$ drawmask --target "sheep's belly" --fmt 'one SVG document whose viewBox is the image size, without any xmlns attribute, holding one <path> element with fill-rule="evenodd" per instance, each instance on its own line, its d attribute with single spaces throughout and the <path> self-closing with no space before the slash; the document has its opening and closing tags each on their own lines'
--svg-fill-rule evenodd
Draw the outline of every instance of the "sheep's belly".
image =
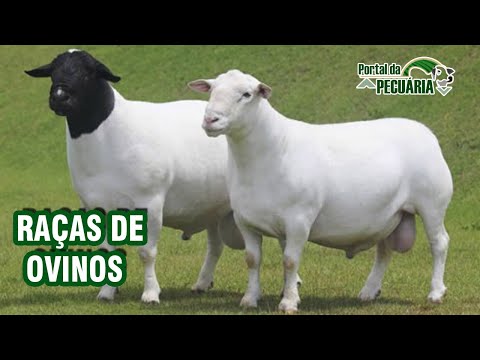
<svg viewBox="0 0 480 360">
<path fill-rule="evenodd" d="M 123 192 L 115 190 L 113 185 L 115 181 L 109 182 L 111 186 L 106 186 L 104 180 L 91 178 L 87 181 L 79 181 L 75 187 L 83 203 L 89 208 L 102 208 L 107 211 L 120 208 L 135 209 L 135 202 L 133 201 L 131 196 L 124 191 Z"/>
<path fill-rule="evenodd" d="M 184 191 L 183 198 L 177 197 L 173 199 L 168 195 L 165 203 L 163 215 L 163 225 L 172 228 L 184 231 L 188 236 L 204 230 L 208 225 L 216 221 L 230 211 L 229 203 L 227 198 L 220 196 L 216 199 L 206 199 L 199 195 L 194 196 Z M 120 208 L 135 209 L 138 205 L 135 200 L 135 190 L 121 189 L 115 189 L 115 181 L 107 181 L 101 177 L 93 177 L 87 180 L 84 178 L 78 182 L 76 189 L 80 197 L 85 205 L 90 208 L 100 207 L 107 211 Z M 150 195 L 153 199 L 154 194 Z M 148 202 L 148 196 L 145 200 Z"/>
<path fill-rule="evenodd" d="M 219 185 L 216 192 L 208 188 L 199 180 L 174 186 L 170 188 L 167 194 L 163 210 L 163 223 L 165 226 L 184 231 L 188 236 L 204 230 L 209 225 L 216 222 L 230 211 L 230 204 L 227 192 L 224 186 Z"/>
<path fill-rule="evenodd" d="M 352 256 L 361 251 L 369 249 L 378 242 L 387 238 L 399 225 L 402 218 L 402 212 L 400 211 L 385 219 L 372 217 L 369 222 L 360 223 L 346 222 L 343 224 L 335 224 L 338 226 L 332 226 L 332 223 L 326 219 L 318 219 L 312 229 L 310 236 L 309 241 L 327 247 L 345 250 L 348 256 Z"/>
<path fill-rule="evenodd" d="M 178 208 L 175 213 L 164 213 L 163 225 L 167 227 L 183 231 L 186 237 L 189 237 L 194 234 L 203 231 L 210 225 L 218 221 L 219 219 L 227 214 L 229 210 L 228 204 L 221 206 L 204 208 L 203 212 L 192 207 Z"/>
</svg>

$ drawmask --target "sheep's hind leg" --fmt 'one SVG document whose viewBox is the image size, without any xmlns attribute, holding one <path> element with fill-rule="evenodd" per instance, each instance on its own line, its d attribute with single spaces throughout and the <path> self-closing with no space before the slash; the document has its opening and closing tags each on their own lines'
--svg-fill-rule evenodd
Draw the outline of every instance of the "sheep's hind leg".
<svg viewBox="0 0 480 360">
<path fill-rule="evenodd" d="M 449 236 L 446 230 L 443 222 L 444 218 L 445 210 L 436 208 L 430 212 L 432 213 L 420 212 L 430 245 L 433 258 L 433 271 L 431 283 L 431 290 L 428 296 L 428 300 L 434 303 L 441 303 L 447 289 L 444 283 L 444 274 L 448 248 L 449 242 Z"/>
<path fill-rule="evenodd" d="M 359 294 L 359 299 L 363 301 L 371 301 L 376 299 L 380 295 L 381 291 L 382 281 L 386 270 L 389 263 L 391 259 L 392 254 L 392 250 L 386 245 L 386 241 L 382 240 L 377 244 L 375 261 L 372 269 L 363 288 L 362 289 Z"/>
<path fill-rule="evenodd" d="M 193 285 L 192 290 L 193 292 L 200 293 L 207 291 L 213 287 L 214 273 L 216 266 L 221 255 L 223 250 L 223 243 L 219 235 L 218 231 L 217 224 L 215 224 L 207 228 L 208 239 L 207 242 L 207 253 L 201 270 L 197 281 L 195 285 Z"/>
<path fill-rule="evenodd" d="M 416 234 L 415 215 L 405 212 L 403 212 L 401 221 L 394 231 L 384 240 L 379 242 L 377 246 L 375 262 L 370 274 L 363 288 L 359 294 L 360 301 L 371 301 L 376 299 L 380 295 L 383 278 L 392 256 L 392 250 L 403 253 L 411 249 L 414 243 Z"/>
</svg>

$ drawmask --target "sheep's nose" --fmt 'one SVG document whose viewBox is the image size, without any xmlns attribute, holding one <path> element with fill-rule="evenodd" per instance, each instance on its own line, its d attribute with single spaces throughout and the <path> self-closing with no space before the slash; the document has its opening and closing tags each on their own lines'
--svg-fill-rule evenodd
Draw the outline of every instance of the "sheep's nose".
<svg viewBox="0 0 480 360">
<path fill-rule="evenodd" d="M 56 102 L 64 102 L 68 100 L 69 98 L 69 96 L 67 92 L 60 88 L 56 88 L 58 89 L 55 89 L 52 95 L 52 96 Z"/>
<path fill-rule="evenodd" d="M 204 118 L 204 122 L 209 125 L 214 123 L 220 120 L 218 119 L 220 118 L 216 117 L 207 116 Z"/>
</svg>

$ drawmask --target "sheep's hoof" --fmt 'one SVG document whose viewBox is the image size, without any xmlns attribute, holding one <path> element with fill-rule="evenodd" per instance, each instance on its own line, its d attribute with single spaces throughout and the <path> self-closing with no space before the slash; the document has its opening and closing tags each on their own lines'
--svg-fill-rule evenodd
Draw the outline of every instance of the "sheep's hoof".
<svg viewBox="0 0 480 360">
<path fill-rule="evenodd" d="M 158 299 L 153 299 L 149 301 L 144 301 L 142 298 L 142 303 L 146 305 L 151 305 L 153 306 L 158 305 L 160 304 L 160 300 L 159 299 L 157 300 Z"/>
<path fill-rule="evenodd" d="M 298 311 L 298 301 L 293 301 L 285 299 L 284 299 L 280 302 L 279 307 L 279 311 L 283 312 L 288 315 L 292 315 L 297 313 Z"/>
<path fill-rule="evenodd" d="M 245 295 L 242 299 L 240 305 L 242 307 L 247 309 L 248 308 L 257 308 L 258 297 L 253 296 L 249 295 Z"/>
<path fill-rule="evenodd" d="M 146 304 L 158 304 L 160 303 L 159 296 L 159 292 L 153 290 L 150 290 L 146 291 L 142 294 L 141 301 Z"/>
<path fill-rule="evenodd" d="M 441 304 L 443 301 L 444 296 L 446 295 L 447 289 L 445 286 L 444 288 L 440 290 L 431 291 L 428 297 L 429 302 L 433 303 L 434 304 Z"/>
<path fill-rule="evenodd" d="M 192 293 L 201 294 L 205 293 L 206 292 L 214 287 L 214 283 L 212 280 L 209 285 L 205 286 L 204 285 L 196 284 L 192 286 L 191 291 Z"/>
<path fill-rule="evenodd" d="M 116 293 L 118 293 L 118 288 L 108 287 L 104 287 L 106 288 L 102 288 L 97 296 L 97 300 L 107 302 L 113 302 Z"/>
<path fill-rule="evenodd" d="M 381 289 L 379 289 L 375 291 L 371 291 L 368 289 L 363 288 L 358 297 L 363 302 L 368 302 L 376 300 L 380 295 L 381 293 Z"/>
<path fill-rule="evenodd" d="M 181 237 L 183 239 L 181 240 L 187 241 L 191 239 L 191 235 L 184 233 L 183 233 Z"/>
<path fill-rule="evenodd" d="M 110 297 L 105 297 L 98 295 L 97 296 L 97 300 L 101 302 L 110 303 L 114 301 L 114 297 L 108 298 Z"/>
</svg>

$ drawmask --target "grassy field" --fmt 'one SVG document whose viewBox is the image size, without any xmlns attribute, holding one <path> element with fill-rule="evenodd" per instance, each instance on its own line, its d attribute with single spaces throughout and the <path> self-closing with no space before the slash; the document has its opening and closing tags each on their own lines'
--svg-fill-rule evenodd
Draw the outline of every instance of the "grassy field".
<svg viewBox="0 0 480 360">
<path fill-rule="evenodd" d="M 301 314 L 480 314 L 480 195 L 480 147 L 478 95 L 476 91 L 480 82 L 480 47 L 458 46 L 134 46 L 0 46 L 0 314 L 276 314 L 282 279 L 281 255 L 276 241 L 269 239 L 264 242 L 264 259 L 262 277 L 264 297 L 256 311 L 243 311 L 238 305 L 246 286 L 247 274 L 242 252 L 226 249 L 217 269 L 214 289 L 204 296 L 191 294 L 189 288 L 195 281 L 202 262 L 206 245 L 204 233 L 196 235 L 190 242 L 181 241 L 179 232 L 164 228 L 160 239 L 157 272 L 162 291 L 160 306 L 150 306 L 139 303 L 143 287 L 143 269 L 134 250 L 128 249 L 128 278 L 114 304 L 97 303 L 95 288 L 30 288 L 22 281 L 21 262 L 27 249 L 12 245 L 12 211 L 24 207 L 43 208 L 80 207 L 71 185 L 66 161 L 64 120 L 55 116 L 49 109 L 47 100 L 50 81 L 29 78 L 22 71 L 48 62 L 59 53 L 73 47 L 88 50 L 124 79 L 115 86 L 126 98 L 159 102 L 205 97 L 187 90 L 186 83 L 191 80 L 214 76 L 233 67 L 251 73 L 274 88 L 272 104 L 285 115 L 317 123 L 329 123 L 396 116 L 414 118 L 428 125 L 438 136 L 454 178 L 455 193 L 445 221 L 452 240 L 446 270 L 446 284 L 449 289 L 445 302 L 438 306 L 427 303 L 431 273 L 431 255 L 420 223 L 416 245 L 408 254 L 395 256 L 386 275 L 381 298 L 372 304 L 362 304 L 356 298 L 368 274 L 374 258 L 374 249 L 363 253 L 348 261 L 342 252 L 307 244 L 300 270 L 304 283 L 301 289 Z M 417 56 L 431 56 L 456 69 L 454 88 L 448 96 L 376 96 L 371 92 L 354 90 L 357 84 L 356 63 L 395 62 L 402 64 Z"/>
</svg>

